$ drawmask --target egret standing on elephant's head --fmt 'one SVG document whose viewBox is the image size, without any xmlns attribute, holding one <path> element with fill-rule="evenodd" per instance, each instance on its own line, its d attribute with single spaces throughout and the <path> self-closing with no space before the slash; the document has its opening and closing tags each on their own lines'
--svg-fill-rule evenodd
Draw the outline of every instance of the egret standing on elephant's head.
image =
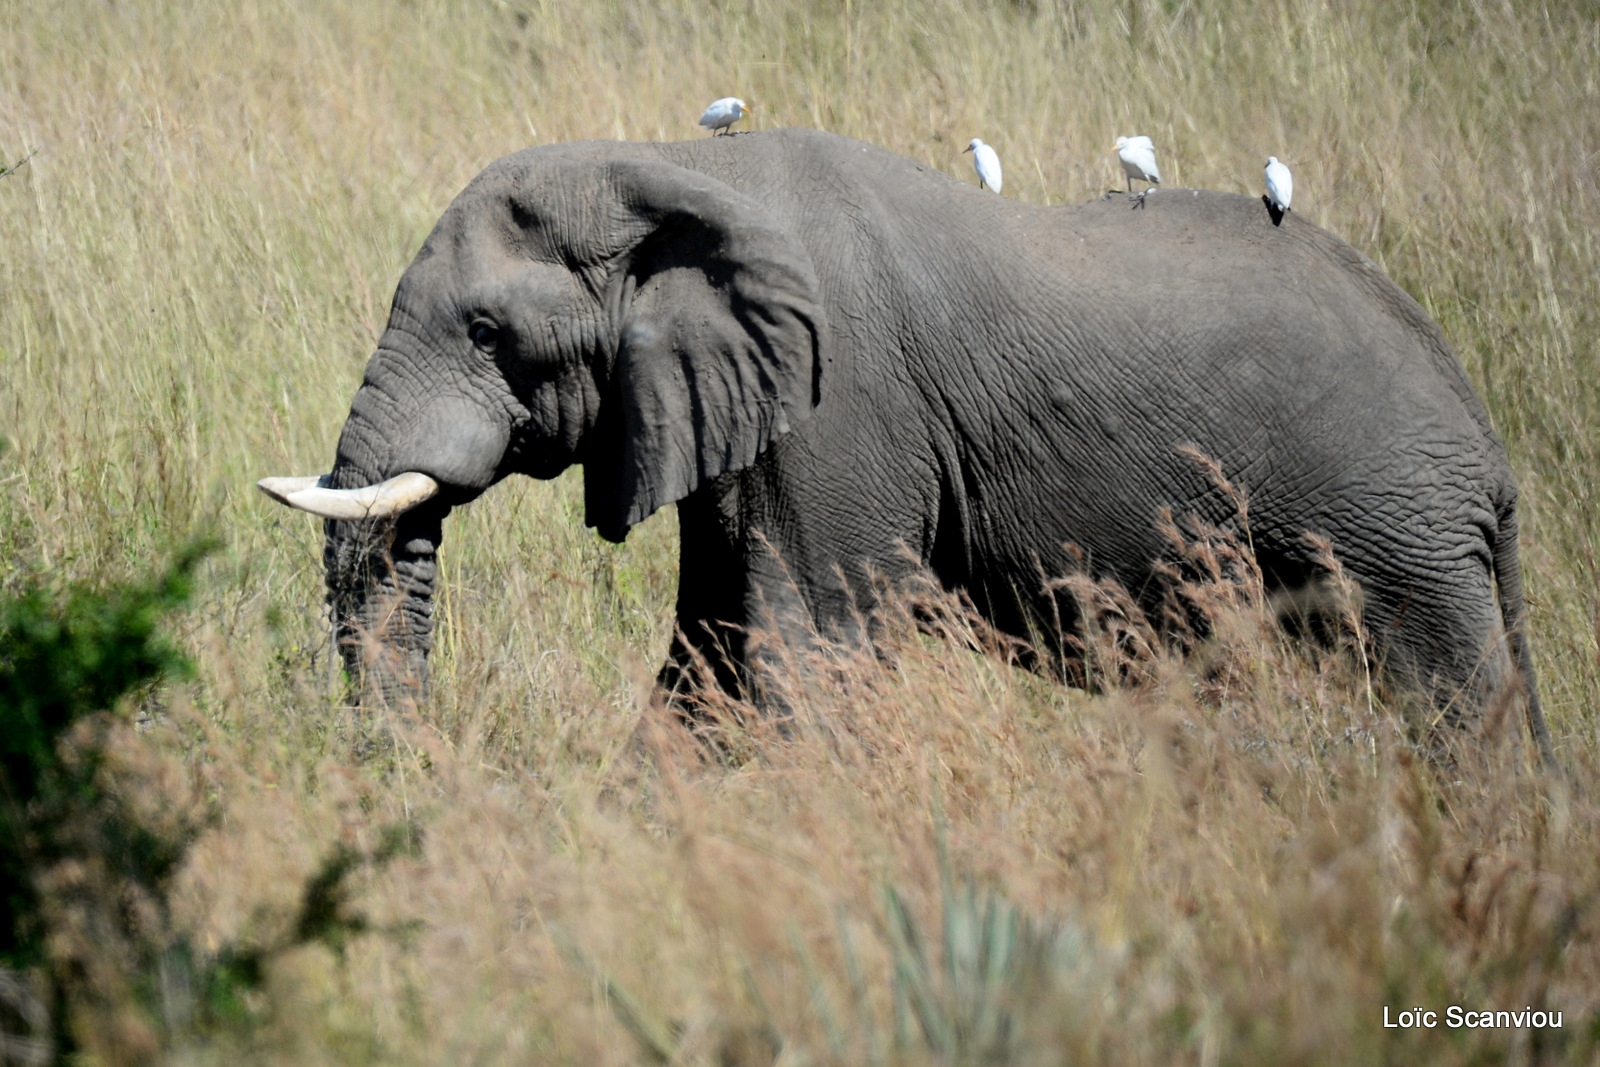
<svg viewBox="0 0 1600 1067">
<path fill-rule="evenodd" d="M 1288 167 L 1273 156 L 1269 156 L 1265 168 L 1265 184 L 1269 204 L 1281 215 L 1289 210 L 1293 191 L 1292 175 Z"/>
<path fill-rule="evenodd" d="M 1137 135 L 1132 137 L 1122 136 L 1117 137 L 1114 145 L 1128 180 L 1127 191 L 1132 198 L 1131 182 L 1136 179 L 1146 181 L 1150 185 L 1135 198 L 1141 203 L 1152 187 L 1161 183 L 1152 140 L 1148 136 Z"/>
<path fill-rule="evenodd" d="M 698 120 L 698 124 L 712 131 L 714 135 L 719 132 L 727 133 L 732 125 L 741 119 L 752 110 L 742 99 L 729 97 L 713 101 Z"/>
<path fill-rule="evenodd" d="M 973 138 L 964 152 L 971 152 L 974 157 L 974 166 L 980 180 L 980 188 L 986 186 L 997 194 L 1001 192 L 1003 181 L 1001 166 L 998 156 L 994 149 L 977 138 Z"/>
</svg>

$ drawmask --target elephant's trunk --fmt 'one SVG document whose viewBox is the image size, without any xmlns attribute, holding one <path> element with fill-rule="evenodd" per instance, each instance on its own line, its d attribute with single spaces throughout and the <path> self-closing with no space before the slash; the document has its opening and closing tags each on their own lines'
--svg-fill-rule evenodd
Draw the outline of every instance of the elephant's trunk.
<svg viewBox="0 0 1600 1067">
<path fill-rule="evenodd" d="M 427 658 L 432 646 L 432 595 L 437 572 L 436 555 L 448 506 L 435 499 L 441 487 L 428 476 L 411 471 L 380 482 L 365 476 L 361 467 L 341 457 L 333 473 L 322 477 L 267 478 L 258 483 L 263 492 L 282 503 L 326 518 L 324 560 L 334 627 L 334 642 L 360 695 L 376 694 L 389 704 L 422 698 L 427 688 Z"/>
<path fill-rule="evenodd" d="M 442 522 L 450 507 L 430 500 L 392 518 L 355 520 L 328 519 L 325 523 L 324 563 L 336 645 L 362 697 L 378 696 L 391 706 L 422 699 L 427 690 L 429 654 L 432 646 L 432 599 L 437 574 L 436 553 L 442 537 Z M 329 478 L 333 489 L 351 489 L 373 484 L 358 469 L 340 464 Z"/>
</svg>

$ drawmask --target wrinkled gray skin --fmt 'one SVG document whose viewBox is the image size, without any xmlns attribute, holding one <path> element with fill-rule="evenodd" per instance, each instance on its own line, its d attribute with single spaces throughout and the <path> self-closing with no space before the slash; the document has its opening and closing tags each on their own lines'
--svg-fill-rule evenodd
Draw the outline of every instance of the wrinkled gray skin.
<svg viewBox="0 0 1600 1067">
<path fill-rule="evenodd" d="M 1041 593 L 1040 576 L 1071 572 L 1075 544 L 1095 576 L 1113 576 L 1148 604 L 1159 603 L 1160 508 L 1226 524 L 1234 510 L 1179 446 L 1193 444 L 1249 490 L 1252 542 L 1273 583 L 1293 588 L 1319 573 L 1303 532 L 1323 533 L 1365 593 L 1365 619 L 1392 673 L 1421 688 L 1441 707 L 1472 709 L 1504 682 L 1506 633 L 1541 749 L 1547 751 L 1523 629 L 1514 478 L 1484 410 L 1436 325 L 1364 256 L 1295 213 L 1276 226 L 1261 198 L 1163 188 L 1132 212 L 1122 197 L 1065 209 L 1009 202 L 856 140 L 805 130 L 781 130 L 671 144 L 575 143 L 531 149 L 495 161 L 450 206 L 404 276 L 339 443 L 333 484 L 353 488 L 413 469 L 443 482 L 444 492 L 385 532 L 330 521 L 325 556 L 341 637 L 375 630 L 413 679 L 425 677 L 437 549 L 444 515 L 514 472 L 546 479 L 583 464 L 588 523 L 613 542 L 659 507 L 676 501 L 683 542 L 675 640 L 661 681 L 676 686 L 691 655 L 721 640 L 733 655 L 723 685 L 748 684 L 761 668 L 741 643 L 744 628 L 850 635 L 871 572 L 892 579 L 924 566 L 1013 635 L 1074 609 Z"/>
</svg>

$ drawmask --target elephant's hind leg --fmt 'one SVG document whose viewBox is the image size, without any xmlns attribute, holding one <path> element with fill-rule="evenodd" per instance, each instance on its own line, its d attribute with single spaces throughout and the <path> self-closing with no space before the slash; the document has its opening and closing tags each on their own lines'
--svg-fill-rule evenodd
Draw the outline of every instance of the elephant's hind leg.
<svg viewBox="0 0 1600 1067">
<path fill-rule="evenodd" d="M 1463 558 L 1449 574 L 1433 576 L 1427 586 L 1368 583 L 1363 620 L 1384 670 L 1391 679 L 1420 698 L 1429 733 L 1437 742 L 1461 731 L 1477 732 L 1485 727 L 1484 714 L 1515 682 L 1490 572 L 1481 559 Z"/>
</svg>

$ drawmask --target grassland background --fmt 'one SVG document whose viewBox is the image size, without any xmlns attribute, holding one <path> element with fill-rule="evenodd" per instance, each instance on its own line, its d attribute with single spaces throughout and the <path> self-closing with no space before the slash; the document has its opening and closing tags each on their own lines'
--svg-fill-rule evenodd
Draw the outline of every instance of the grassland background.
<svg viewBox="0 0 1600 1067">
<path fill-rule="evenodd" d="M 707 100 L 736 93 L 756 105 L 755 128 L 807 124 L 862 138 L 971 180 L 962 145 L 981 135 L 1004 159 L 1007 196 L 1038 203 L 1077 203 L 1123 183 L 1109 145 L 1119 132 L 1153 136 L 1168 184 L 1255 193 L 1269 152 L 1294 168 L 1297 210 L 1375 258 L 1440 321 L 1486 402 L 1519 477 L 1531 628 L 1549 724 L 1574 781 L 1594 781 L 1600 668 L 1600 7 L 1593 3 L 1173 2 L 1082 3 L 687 3 L 45 3 L 5 0 L 0 16 L 0 164 L 32 157 L 0 187 L 0 583 L 38 573 L 101 580 L 141 571 L 189 533 L 214 525 L 225 539 L 185 630 L 200 677 L 166 695 L 157 725 L 124 740 L 152 795 L 220 812 L 181 881 L 174 924 L 201 946 L 272 931 L 295 883 L 335 841 L 368 841 L 388 820 L 420 819 L 426 850 L 371 877 L 362 902 L 383 923 L 424 922 L 407 937 L 372 935 L 340 958 L 313 948 L 279 961 L 245 1028 L 205 1029 L 179 993 L 162 993 L 147 1037 L 106 1045 L 111 1060 L 145 1046 L 181 1062 L 629 1062 L 648 1057 L 614 990 L 631 989 L 680 1062 L 941 1062 L 934 1038 L 893 1039 L 896 944 L 881 892 L 896 885 L 927 930 L 940 927 L 940 863 L 1029 915 L 1079 933 L 1078 948 L 1014 1012 L 1013 1060 L 1057 1063 L 1064 1053 L 1131 1062 L 1455 1062 L 1592 1056 L 1600 983 L 1591 906 L 1600 887 L 1593 800 L 1519 772 L 1515 755 L 1444 782 L 1369 718 L 1360 682 L 1243 627 L 1237 687 L 1219 703 L 1176 663 L 1139 689 L 1096 696 L 1059 690 L 986 659 L 908 638 L 898 673 L 861 662 L 852 682 L 815 688 L 818 713 L 852 725 L 858 746 L 756 739 L 742 768 L 700 768 L 669 739 L 643 763 L 634 734 L 668 633 L 677 534 L 665 513 L 613 548 L 583 529 L 577 481 L 505 484 L 450 520 L 444 549 L 435 701 L 420 720 L 395 717 L 396 755 L 362 763 L 328 685 L 318 523 L 271 505 L 250 487 L 260 475 L 323 471 L 398 276 L 453 193 L 494 157 L 530 144 L 584 138 L 685 139 Z M 1553 1044 L 1522 1035 L 1384 1032 L 1381 1007 L 1463 1002 L 1564 1007 L 1567 1027 Z M 954 977 L 938 988 L 954 1018 L 967 991 Z"/>
</svg>

